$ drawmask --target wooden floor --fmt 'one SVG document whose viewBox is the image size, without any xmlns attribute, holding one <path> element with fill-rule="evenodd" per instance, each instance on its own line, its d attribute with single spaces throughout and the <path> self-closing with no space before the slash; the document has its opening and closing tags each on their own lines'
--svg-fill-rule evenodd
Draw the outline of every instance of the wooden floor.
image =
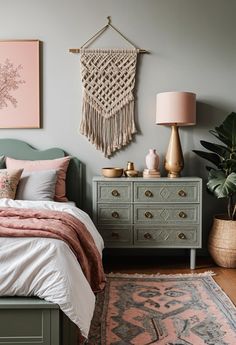
<svg viewBox="0 0 236 345">
<path fill-rule="evenodd" d="M 112 272 L 129 273 L 141 273 L 148 274 L 163 273 L 167 274 L 186 273 L 196 273 L 208 271 L 213 271 L 215 274 L 214 279 L 221 287 L 224 291 L 230 298 L 236 306 L 236 269 L 229 269 L 223 268 L 216 266 L 210 258 L 202 257 L 197 257 L 197 266 L 195 270 L 189 270 L 189 261 L 187 257 L 150 257 L 133 256 L 129 257 L 119 256 L 114 257 L 108 256 L 104 256 L 104 267 L 106 273 Z"/>
</svg>

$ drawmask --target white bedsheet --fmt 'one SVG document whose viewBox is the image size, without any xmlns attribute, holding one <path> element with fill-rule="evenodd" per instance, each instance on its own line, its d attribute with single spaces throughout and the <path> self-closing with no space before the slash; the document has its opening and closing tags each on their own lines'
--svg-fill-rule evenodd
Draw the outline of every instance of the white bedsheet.
<svg viewBox="0 0 236 345">
<path fill-rule="evenodd" d="M 66 243 L 57 239 L 39 238 L 0 238 L 0 296 L 10 296 L 14 295 L 23 296 L 37 296 L 48 301 L 58 304 L 63 312 L 79 327 L 83 336 L 87 338 L 95 305 L 95 297 L 87 281 L 75 256 Z M 93 237 L 99 251 L 102 255 L 103 241 L 96 228 L 90 218 L 86 213 L 69 203 L 62 203 L 46 201 L 27 201 L 4 199 L 0 199 L 0 207 L 10 207 L 46 209 L 68 212 L 81 220 L 86 226 Z"/>
</svg>

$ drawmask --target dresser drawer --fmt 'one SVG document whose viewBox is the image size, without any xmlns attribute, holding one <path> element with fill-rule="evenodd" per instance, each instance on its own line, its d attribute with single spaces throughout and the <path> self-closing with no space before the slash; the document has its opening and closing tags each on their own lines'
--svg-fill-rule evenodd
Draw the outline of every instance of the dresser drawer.
<svg viewBox="0 0 236 345">
<path fill-rule="evenodd" d="M 134 229 L 134 245 L 138 245 L 147 247 L 151 246 L 172 247 L 174 248 L 179 247 L 199 247 L 201 242 L 200 235 L 198 228 L 193 226 L 185 227 L 167 227 L 163 226 L 159 227 L 151 228 L 143 226 L 136 226 Z"/>
<path fill-rule="evenodd" d="M 132 222 L 132 207 L 131 205 L 121 204 L 99 204 L 97 205 L 98 215 L 97 213 L 98 219 L 98 224 L 109 224 L 107 223 L 114 224 L 122 224 L 126 223 L 127 224 L 131 224 Z"/>
<path fill-rule="evenodd" d="M 120 182 L 122 183 L 116 182 L 112 183 L 106 182 L 99 182 L 97 188 L 97 202 L 131 202 L 131 184 L 126 182 Z"/>
<path fill-rule="evenodd" d="M 134 223 L 136 224 L 140 223 L 153 224 L 178 224 L 184 225 L 189 223 L 194 224 L 199 223 L 199 205 L 195 204 L 190 205 L 182 204 L 176 205 L 164 204 L 166 205 L 152 204 L 144 205 L 138 204 L 140 205 L 134 205 Z"/>
<path fill-rule="evenodd" d="M 133 237 L 132 226 L 106 226 L 108 227 L 104 226 L 103 227 L 98 229 L 104 239 L 105 247 L 122 247 L 128 245 L 132 245 L 133 243 Z"/>
<path fill-rule="evenodd" d="M 134 201 L 137 202 L 195 202 L 199 202 L 200 195 L 199 194 L 199 182 L 181 182 L 183 183 L 171 181 L 171 183 L 158 183 L 152 182 L 144 183 L 138 182 L 134 183 Z"/>
</svg>

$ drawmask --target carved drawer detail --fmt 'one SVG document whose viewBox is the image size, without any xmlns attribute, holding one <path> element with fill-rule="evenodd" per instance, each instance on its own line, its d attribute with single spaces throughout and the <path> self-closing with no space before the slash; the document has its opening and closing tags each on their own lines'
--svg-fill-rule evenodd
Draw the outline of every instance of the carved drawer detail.
<svg viewBox="0 0 236 345">
<path fill-rule="evenodd" d="M 104 203 L 98 205 L 98 223 L 101 224 L 108 224 L 106 223 L 114 224 L 118 223 L 120 224 L 125 223 L 127 224 L 132 223 L 132 208 L 130 205 L 122 204 L 104 204 Z"/>
<path fill-rule="evenodd" d="M 176 246 L 183 247 L 195 244 L 195 245 L 199 244 L 199 237 L 198 232 L 196 227 L 182 228 L 174 227 L 168 227 L 154 228 L 156 229 L 145 227 L 140 227 L 136 226 L 134 230 L 134 244 L 139 244 L 146 243 L 147 246 L 153 246 L 157 245 L 170 247 L 172 246 L 176 248 Z"/>
<path fill-rule="evenodd" d="M 134 201 L 137 202 L 199 202 L 199 188 L 197 184 L 189 183 L 190 182 L 177 183 L 173 182 L 168 184 L 156 183 L 138 183 L 134 183 Z"/>
<path fill-rule="evenodd" d="M 108 183 L 99 183 L 98 185 L 97 194 L 98 202 L 131 202 L 131 185 L 128 183 L 112 183 L 106 182 Z"/>
<path fill-rule="evenodd" d="M 105 246 L 113 247 L 120 246 L 132 245 L 133 243 L 132 227 L 130 226 L 118 226 L 120 227 L 112 226 L 104 226 L 100 229 L 99 229 L 105 243 Z"/>
<path fill-rule="evenodd" d="M 199 205 L 170 205 L 166 204 L 164 205 L 154 204 L 150 204 L 146 205 L 136 204 L 134 207 L 134 223 L 172 224 L 189 224 L 189 223 L 193 224 L 199 222 Z"/>
</svg>

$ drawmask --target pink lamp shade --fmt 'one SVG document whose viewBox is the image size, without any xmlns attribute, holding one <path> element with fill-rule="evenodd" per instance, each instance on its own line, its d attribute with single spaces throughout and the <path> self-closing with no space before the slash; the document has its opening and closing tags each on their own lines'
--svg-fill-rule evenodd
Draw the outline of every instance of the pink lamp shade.
<svg viewBox="0 0 236 345">
<path fill-rule="evenodd" d="M 157 94 L 156 100 L 156 124 L 171 125 L 175 124 L 181 126 L 192 125 L 196 124 L 196 94 L 189 92 L 165 92 Z"/>
</svg>

